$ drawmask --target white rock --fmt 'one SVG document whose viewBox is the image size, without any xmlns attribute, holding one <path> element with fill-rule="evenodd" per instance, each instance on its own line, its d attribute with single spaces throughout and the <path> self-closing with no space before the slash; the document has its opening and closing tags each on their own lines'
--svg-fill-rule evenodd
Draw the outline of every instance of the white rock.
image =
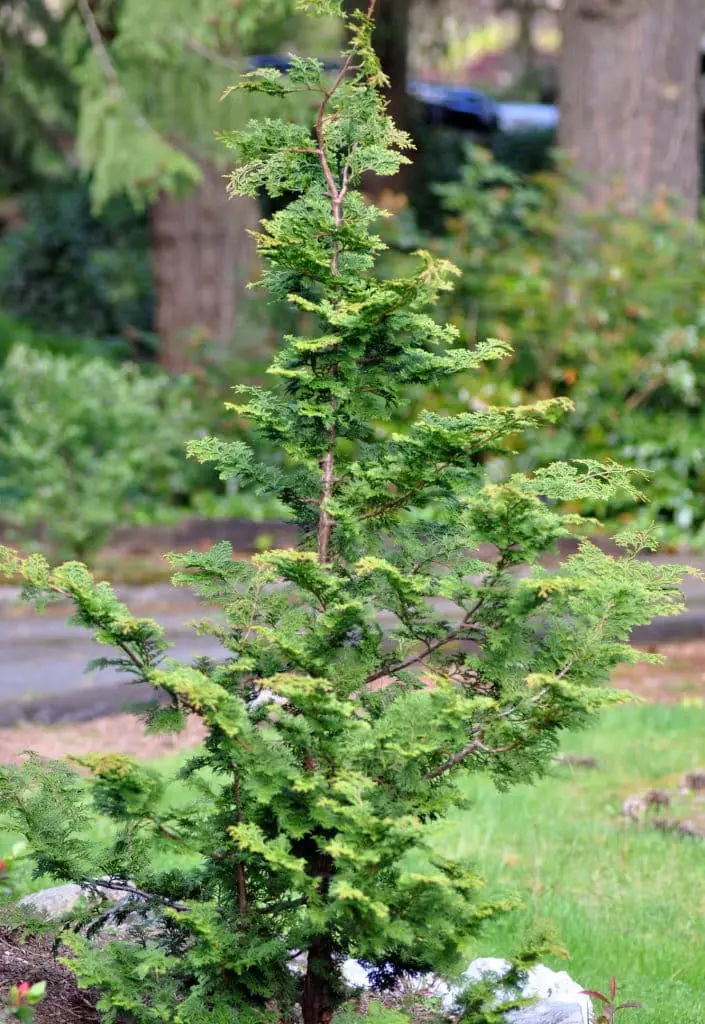
<svg viewBox="0 0 705 1024">
<path fill-rule="evenodd" d="M 74 884 L 67 884 L 31 893 L 25 896 L 19 901 L 19 905 L 28 909 L 34 914 L 46 917 L 52 920 L 59 919 L 73 910 L 83 894 L 81 887 Z"/>
<path fill-rule="evenodd" d="M 370 987 L 370 981 L 366 970 L 356 960 L 347 960 L 343 963 L 342 970 L 343 977 L 347 985 L 356 989 L 366 989 Z"/>
<path fill-rule="evenodd" d="M 514 1024 L 590 1024 L 592 1017 L 590 998 L 582 993 L 582 987 L 564 971 L 556 972 L 540 964 L 530 970 L 525 984 L 520 993 L 521 998 L 535 998 L 538 1002 L 521 1010 L 511 1011 L 506 1019 Z M 473 962 L 463 976 L 464 980 L 469 983 L 478 982 L 489 975 L 500 983 L 511 966 L 507 961 L 494 958 L 479 958 Z M 510 998 L 510 994 L 498 985 L 496 992 L 498 1001 Z M 448 1009 L 457 996 L 457 990 L 451 991 L 444 1003 Z"/>
<path fill-rule="evenodd" d="M 543 965 L 537 965 L 528 974 L 526 982 L 520 993 L 521 998 L 538 1000 L 535 1004 L 517 1011 L 510 1011 L 507 1016 L 507 1024 L 592 1024 L 590 997 L 583 995 L 581 987 L 565 972 L 556 972 Z M 512 999 L 512 993 L 502 989 L 501 982 L 511 966 L 507 961 L 495 958 L 481 958 L 474 960 L 463 976 L 464 984 L 476 983 L 489 976 L 497 981 L 496 993 L 498 1002 Z M 446 1012 L 451 1012 L 458 1007 L 457 1001 L 460 987 L 450 987 L 440 979 L 431 977 L 415 979 L 421 988 L 441 998 L 441 1005 Z M 351 988 L 368 989 L 372 986 L 367 972 L 357 961 L 349 960 L 344 963 L 342 971 L 345 980 Z"/>
</svg>

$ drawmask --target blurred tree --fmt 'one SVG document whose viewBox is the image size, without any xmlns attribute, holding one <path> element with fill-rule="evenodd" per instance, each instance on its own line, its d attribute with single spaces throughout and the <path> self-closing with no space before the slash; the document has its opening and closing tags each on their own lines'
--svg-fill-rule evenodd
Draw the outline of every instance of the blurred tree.
<svg viewBox="0 0 705 1024">
<path fill-rule="evenodd" d="M 525 78 L 535 74 L 536 68 L 536 52 L 533 35 L 536 16 L 547 9 L 546 0 L 498 0 L 497 9 L 500 14 L 510 12 L 515 15 L 517 23 L 517 34 L 515 47 L 521 63 L 521 75 Z"/>
<path fill-rule="evenodd" d="M 223 187 L 215 129 L 239 127 L 254 110 L 246 100 L 219 105 L 219 97 L 241 69 L 246 53 L 276 50 L 291 35 L 293 0 L 245 0 L 239 5 L 226 0 L 163 0 L 146 5 L 140 0 L 74 0 L 83 30 L 92 45 L 78 72 L 81 85 L 78 149 L 83 165 L 91 169 L 94 200 L 99 206 L 117 192 L 127 192 L 135 204 L 150 204 L 151 247 L 155 294 L 155 318 L 163 366 L 175 372 L 187 368 L 190 342 L 194 337 L 220 345 L 230 342 L 245 296 L 246 281 L 251 277 L 255 253 L 246 229 L 257 225 L 257 201 L 240 197 L 229 201 Z"/>
<path fill-rule="evenodd" d="M 221 179 L 226 170 L 215 131 L 241 127 L 250 116 L 263 113 L 267 101 L 239 96 L 219 105 L 223 90 L 238 76 L 246 54 L 275 52 L 297 41 L 293 0 L 155 0 L 147 5 L 141 0 L 4 0 L 0 5 L 0 146 L 6 190 L 18 189 L 50 170 L 79 165 L 90 173 L 93 206 L 99 211 L 114 195 L 127 195 L 134 206 L 149 209 L 156 328 L 160 341 L 160 360 L 169 370 L 180 371 L 187 366 L 189 343 L 194 337 L 221 345 L 230 341 L 245 298 L 245 283 L 252 275 L 255 249 L 244 229 L 255 226 L 258 216 L 257 201 L 240 197 L 228 201 Z"/>
<path fill-rule="evenodd" d="M 384 73 L 389 80 L 389 85 L 383 92 L 389 104 L 389 112 L 399 129 L 412 133 L 412 105 L 407 90 L 411 4 L 411 0 L 378 0 L 376 7 L 377 14 L 373 38 L 373 43 Z M 412 165 L 404 164 L 393 176 L 385 177 L 370 174 L 365 181 L 365 192 L 378 198 L 384 191 L 408 192 Z M 367 0 L 346 0 L 348 10 L 360 9 L 367 10 Z M 423 0 L 433 6 L 437 0 Z"/>
<path fill-rule="evenodd" d="M 70 11 L 61 7 L 51 12 L 43 0 L 5 0 L 0 6 L 0 193 L 9 194 L 35 185 L 48 174 L 60 173 L 75 161 L 73 141 L 78 108 L 78 89 L 60 50 Z"/>
<path fill-rule="evenodd" d="M 585 198 L 598 203 L 609 195 L 616 179 L 620 184 L 627 208 L 665 189 L 681 196 L 685 213 L 695 217 L 698 208 L 700 144 L 699 47 L 704 18 L 702 0 L 565 0 L 563 15 L 563 46 L 560 71 L 560 116 L 559 146 L 572 157 L 577 172 L 585 181 Z"/>
<path fill-rule="evenodd" d="M 385 92 L 389 103 L 389 112 L 398 127 L 405 131 L 412 129 L 410 99 L 407 90 L 410 19 L 410 0 L 378 0 L 377 17 L 373 41 L 383 69 L 391 83 Z M 413 165 L 403 163 L 393 180 L 393 186 L 399 191 L 404 192 L 408 191 L 409 173 Z M 384 187 L 389 187 L 389 181 L 382 178 L 375 179 Z"/>
<path fill-rule="evenodd" d="M 518 62 L 517 82 L 513 88 L 528 97 L 534 95 L 542 102 L 555 102 L 556 73 L 552 63 L 541 62 L 535 36 L 542 22 L 546 23 L 546 16 L 550 15 L 553 19 L 562 8 L 564 0 L 496 0 L 496 9 L 499 14 L 510 14 L 514 16 L 516 27 L 516 36 L 513 48 Z"/>
</svg>

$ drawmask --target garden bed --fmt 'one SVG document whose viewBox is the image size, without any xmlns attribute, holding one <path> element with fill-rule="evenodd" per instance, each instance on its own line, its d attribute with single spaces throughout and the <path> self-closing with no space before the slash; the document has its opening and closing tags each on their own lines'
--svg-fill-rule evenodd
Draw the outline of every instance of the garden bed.
<svg viewBox="0 0 705 1024">
<path fill-rule="evenodd" d="M 0 929 L 0 992 L 5 992 L 10 987 L 26 981 L 30 983 L 45 981 L 47 986 L 46 997 L 35 1007 L 34 1024 L 100 1024 L 101 1017 L 95 1008 L 94 1001 L 90 994 L 79 990 L 71 972 L 57 961 L 52 950 L 52 940 L 50 936 L 34 936 L 23 939 L 15 933 Z"/>
</svg>

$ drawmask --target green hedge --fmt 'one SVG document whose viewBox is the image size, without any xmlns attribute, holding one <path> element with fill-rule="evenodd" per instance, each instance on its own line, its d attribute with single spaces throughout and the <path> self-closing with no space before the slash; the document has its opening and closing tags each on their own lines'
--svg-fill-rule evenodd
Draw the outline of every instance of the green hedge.
<svg viewBox="0 0 705 1024">
<path fill-rule="evenodd" d="M 569 187 L 550 175 L 530 182 L 473 149 L 460 182 L 444 190 L 452 217 L 449 236 L 440 244 L 464 272 L 449 310 L 467 342 L 494 335 L 512 343 L 516 357 L 498 371 L 469 381 L 464 395 L 444 395 L 446 406 L 465 402 L 521 402 L 554 395 L 570 395 L 576 407 L 548 436 L 532 441 L 502 465 L 528 467 L 577 455 L 624 462 L 648 473 L 643 485 L 651 503 L 639 507 L 627 499 L 587 511 L 606 512 L 615 520 L 655 523 L 662 539 L 705 546 L 705 225 L 682 220 L 675 206 L 661 200 L 634 217 L 621 217 L 616 208 L 568 219 L 560 199 Z"/>
</svg>

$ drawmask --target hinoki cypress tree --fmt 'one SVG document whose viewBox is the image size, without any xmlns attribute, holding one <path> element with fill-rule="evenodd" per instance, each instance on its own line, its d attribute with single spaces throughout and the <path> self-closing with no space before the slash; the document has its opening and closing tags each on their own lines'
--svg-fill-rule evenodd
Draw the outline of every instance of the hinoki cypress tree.
<svg viewBox="0 0 705 1024">
<path fill-rule="evenodd" d="M 408 278 L 380 280 L 373 273 L 380 244 L 371 227 L 380 213 L 364 203 L 357 187 L 364 172 L 394 173 L 407 141 L 390 122 L 378 90 L 384 83 L 370 43 L 373 10 L 349 17 L 350 48 L 333 82 L 314 59 L 296 59 L 286 78 L 270 70 L 245 78 L 238 87 L 279 96 L 302 91 L 315 99 L 312 130 L 271 118 L 226 138 L 237 156 L 232 192 L 294 198 L 257 235 L 266 289 L 308 315 L 311 336 L 287 336 L 271 367 L 276 390 L 247 389 L 240 413 L 280 456 L 277 466 L 258 463 L 246 444 L 206 439 L 191 444 L 191 455 L 281 499 L 301 528 L 301 546 L 236 562 L 228 545 L 172 557 L 176 585 L 189 586 L 221 615 L 200 628 L 220 638 L 224 657 L 187 666 L 171 662 L 160 626 L 134 616 L 77 562 L 51 569 L 43 559 L 2 552 L 4 572 L 23 575 L 28 601 L 70 600 L 76 621 L 117 653 L 106 661 L 168 696 L 147 711 L 148 729 L 177 730 L 193 714 L 208 728 L 204 749 L 181 772 L 194 789 L 192 803 L 171 799 L 165 776 L 129 758 L 97 756 L 80 761 L 95 777 L 90 787 L 67 766 L 33 760 L 0 773 L 0 809 L 29 840 L 40 871 L 87 885 L 100 878 L 150 915 L 144 943 L 121 941 L 98 950 L 77 933 L 67 937 L 79 956 L 71 965 L 82 983 L 99 988 L 106 1019 L 191 1024 L 285 1017 L 299 1001 L 305 1024 L 324 1024 L 345 996 L 339 965 L 349 956 L 370 964 L 386 984 L 405 971 L 452 972 L 481 923 L 504 907 L 481 899 L 481 882 L 470 866 L 447 857 L 433 842 L 433 824 L 461 800 L 467 772 L 489 773 L 501 787 L 534 779 L 546 768 L 564 729 L 582 725 L 599 707 L 619 699 L 608 685 L 613 666 L 641 658 L 627 643 L 632 626 L 680 609 L 680 569 L 638 559 L 639 538 L 625 539 L 626 557 L 614 559 L 586 541 L 554 571 L 538 564 L 581 520 L 560 512 L 559 503 L 634 487 L 626 470 L 592 463 L 562 464 L 496 484 L 485 480 L 479 456 L 518 431 L 539 427 L 564 411 L 560 401 L 523 408 L 487 408 L 457 416 L 425 413 L 401 436 L 381 426 L 404 400 L 405 389 L 505 356 L 504 345 L 491 340 L 472 350 L 457 347 L 454 328 L 437 324 L 431 314 L 438 292 L 449 287 L 454 268 L 420 252 L 418 270 Z M 98 842 L 86 830 L 96 808 L 113 820 L 115 832 Z M 325 15 L 339 0 L 309 0 L 307 6 Z M 305 953 L 303 971 L 289 969 Z"/>
</svg>

